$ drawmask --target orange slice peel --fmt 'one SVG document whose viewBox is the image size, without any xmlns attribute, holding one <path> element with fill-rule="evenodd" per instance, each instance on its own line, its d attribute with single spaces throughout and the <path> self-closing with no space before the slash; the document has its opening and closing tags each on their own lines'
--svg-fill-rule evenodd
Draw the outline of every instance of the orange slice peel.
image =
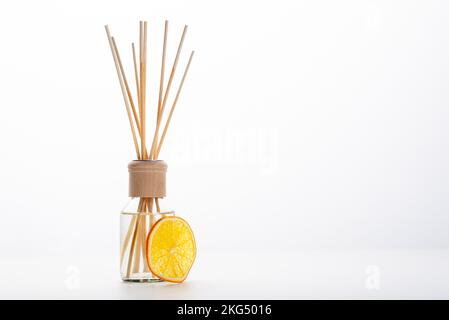
<svg viewBox="0 0 449 320">
<path fill-rule="evenodd" d="M 146 257 L 149 269 L 155 275 L 162 280 L 177 283 L 183 282 L 186 278 L 192 266 L 196 256 L 196 244 L 193 232 L 186 220 L 176 216 L 163 217 L 155 223 L 148 234 L 146 244 Z"/>
</svg>

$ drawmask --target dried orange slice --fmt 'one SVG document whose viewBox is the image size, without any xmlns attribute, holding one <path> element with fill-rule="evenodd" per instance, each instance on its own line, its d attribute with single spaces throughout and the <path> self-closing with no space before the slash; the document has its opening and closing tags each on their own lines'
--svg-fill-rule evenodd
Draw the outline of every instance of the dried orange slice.
<svg viewBox="0 0 449 320">
<path fill-rule="evenodd" d="M 154 224 L 149 233 L 147 238 L 146 255 L 148 265 L 152 273 L 161 279 L 166 281 L 179 283 L 185 280 L 192 266 L 196 256 L 196 244 L 193 232 L 188 223 L 180 217 L 171 216 L 165 217 L 159 220 Z"/>
</svg>

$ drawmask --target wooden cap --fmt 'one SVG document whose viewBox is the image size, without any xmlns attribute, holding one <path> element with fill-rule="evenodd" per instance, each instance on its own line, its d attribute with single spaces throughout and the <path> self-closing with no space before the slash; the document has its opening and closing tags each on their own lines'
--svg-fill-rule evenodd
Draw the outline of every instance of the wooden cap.
<svg viewBox="0 0 449 320">
<path fill-rule="evenodd" d="M 134 160 L 128 164 L 129 178 L 129 197 L 148 197 L 161 198 L 166 196 L 166 178 L 167 164 L 161 160 Z"/>
</svg>

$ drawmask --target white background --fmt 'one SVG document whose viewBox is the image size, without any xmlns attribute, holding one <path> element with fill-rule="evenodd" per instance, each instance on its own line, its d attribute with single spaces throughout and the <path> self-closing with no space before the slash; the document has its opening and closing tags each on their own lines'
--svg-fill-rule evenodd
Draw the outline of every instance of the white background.
<svg viewBox="0 0 449 320">
<path fill-rule="evenodd" d="M 0 213 L 0 297 L 53 298 L 242 298 L 449 298 L 449 277 L 445 274 L 449 263 L 449 126 L 449 3 L 440 1 L 188 1 L 17 1 L 0 3 Z M 118 271 L 119 212 L 127 202 L 127 163 L 134 158 L 130 130 L 104 28 L 108 23 L 117 40 L 129 76 L 132 80 L 130 41 L 137 41 L 139 19 L 149 20 L 149 105 L 155 110 L 164 18 L 170 20 L 167 72 L 172 62 L 184 22 L 189 25 L 174 89 L 191 50 L 196 53 L 160 157 L 169 163 L 167 204 L 192 224 L 198 243 L 198 258 L 187 282 L 178 286 L 136 286 L 120 283 Z M 381 285 L 368 285 L 373 274 Z M 154 126 L 154 112 L 149 115 L 150 131 Z"/>
</svg>

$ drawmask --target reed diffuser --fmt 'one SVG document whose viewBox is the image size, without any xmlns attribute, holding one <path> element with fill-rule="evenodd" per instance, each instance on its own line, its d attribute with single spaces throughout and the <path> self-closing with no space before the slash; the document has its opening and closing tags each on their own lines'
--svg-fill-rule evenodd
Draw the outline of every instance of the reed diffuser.
<svg viewBox="0 0 449 320">
<path fill-rule="evenodd" d="M 157 282 L 161 281 L 180 282 L 184 281 L 187 276 L 196 257 L 196 246 L 193 233 L 188 223 L 177 215 L 161 201 L 166 198 L 166 178 L 167 164 L 158 158 L 193 57 L 194 51 L 190 54 L 168 115 L 163 122 L 165 109 L 177 68 L 187 30 L 187 25 L 183 29 L 169 77 L 166 85 L 164 80 L 165 74 L 166 52 L 168 32 L 168 21 L 165 21 L 158 98 L 153 119 L 154 123 L 153 135 L 147 141 L 147 108 L 150 104 L 147 98 L 147 22 L 142 20 L 139 24 L 139 56 L 136 55 L 136 47 L 133 42 L 131 46 L 134 70 L 133 75 L 135 82 L 135 100 L 129 85 L 115 39 L 111 34 L 108 26 L 105 27 L 121 90 L 130 126 L 137 159 L 132 161 L 128 165 L 129 177 L 129 195 L 131 199 L 121 214 L 121 230 L 120 263 L 121 276 L 124 281 L 147 282 Z"/>
</svg>

